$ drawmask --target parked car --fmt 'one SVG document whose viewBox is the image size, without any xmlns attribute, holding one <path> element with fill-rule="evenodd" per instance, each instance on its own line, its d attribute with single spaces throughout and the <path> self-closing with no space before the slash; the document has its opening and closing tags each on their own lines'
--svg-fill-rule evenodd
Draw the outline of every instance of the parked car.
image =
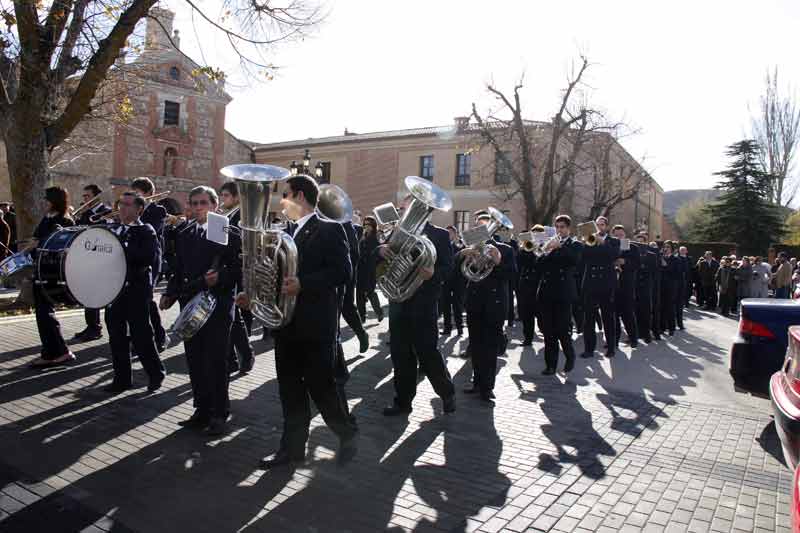
<svg viewBox="0 0 800 533">
<path fill-rule="evenodd" d="M 729 369 L 736 385 L 751 390 L 766 391 L 771 376 L 782 367 L 788 346 L 788 330 L 790 326 L 800 325 L 800 301 L 771 299 L 749 298 L 741 301 L 738 335 L 730 348 Z"/>
<path fill-rule="evenodd" d="M 795 533 L 800 533 L 800 468 L 798 464 L 800 460 L 800 326 L 793 326 L 788 329 L 789 342 L 785 361 L 781 369 L 772 375 L 769 386 L 769 392 L 774 418 L 776 430 L 780 440 L 784 458 L 787 465 L 794 470 L 794 475 L 791 494 L 792 501 L 791 506 L 792 526 Z"/>
</svg>

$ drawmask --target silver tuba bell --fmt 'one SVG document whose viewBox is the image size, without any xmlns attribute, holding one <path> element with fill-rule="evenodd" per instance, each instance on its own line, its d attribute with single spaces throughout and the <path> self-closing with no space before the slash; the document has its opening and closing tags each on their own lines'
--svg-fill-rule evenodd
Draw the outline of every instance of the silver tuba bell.
<svg viewBox="0 0 800 533">
<path fill-rule="evenodd" d="M 477 226 L 464 233 L 464 241 L 471 249 L 477 252 L 475 255 L 469 256 L 461 263 L 461 271 L 464 277 L 471 282 L 477 282 L 481 281 L 490 275 L 494 267 L 494 263 L 489 254 L 489 245 L 485 242 L 493 237 L 495 232 L 502 228 L 513 230 L 513 224 L 507 216 L 494 207 L 489 207 L 488 210 L 492 220 L 488 224 Z"/>
<path fill-rule="evenodd" d="M 321 184 L 319 190 L 317 212 L 323 219 L 335 222 L 342 223 L 351 221 L 353 216 L 353 208 L 351 199 L 341 187 L 333 184 Z"/>
<path fill-rule="evenodd" d="M 282 231 L 269 229 L 264 219 L 270 196 L 270 187 L 273 182 L 284 180 L 290 176 L 290 171 L 281 167 L 257 164 L 241 164 L 224 167 L 219 171 L 222 175 L 235 181 L 239 187 L 240 205 L 240 217 L 239 226 L 242 243 L 242 266 L 243 290 L 249 298 L 251 311 L 268 329 L 278 329 L 291 322 L 296 302 L 296 296 L 288 296 L 281 293 L 283 279 L 297 276 L 298 260 L 297 248 L 292 237 Z"/>
<path fill-rule="evenodd" d="M 444 190 L 427 180 L 416 176 L 407 176 L 404 181 L 407 188 L 414 198 L 402 217 L 397 223 L 386 244 L 389 251 L 389 259 L 387 268 L 377 281 L 377 285 L 391 302 L 402 302 L 408 300 L 416 291 L 424 281 L 420 271 L 434 268 L 437 255 L 433 243 L 422 233 L 434 209 L 449 211 L 452 207 L 452 200 Z M 376 207 L 375 213 L 379 223 L 383 220 Z"/>
</svg>

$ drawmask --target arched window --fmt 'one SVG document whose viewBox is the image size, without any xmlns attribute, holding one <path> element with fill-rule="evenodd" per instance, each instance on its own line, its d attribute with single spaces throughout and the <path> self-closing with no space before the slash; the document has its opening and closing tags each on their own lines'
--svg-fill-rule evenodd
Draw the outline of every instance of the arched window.
<svg viewBox="0 0 800 533">
<path fill-rule="evenodd" d="M 169 73 L 171 79 L 175 80 L 179 80 L 180 76 L 180 72 L 178 68 L 174 66 L 170 68 Z"/>
<path fill-rule="evenodd" d="M 175 148 L 169 147 L 164 151 L 163 171 L 162 175 L 171 177 L 175 176 L 176 165 L 178 154 Z"/>
</svg>

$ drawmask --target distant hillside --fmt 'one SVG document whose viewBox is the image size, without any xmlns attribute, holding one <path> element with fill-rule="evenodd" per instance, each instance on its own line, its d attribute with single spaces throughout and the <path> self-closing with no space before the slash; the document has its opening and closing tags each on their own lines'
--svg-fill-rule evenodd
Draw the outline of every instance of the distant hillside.
<svg viewBox="0 0 800 533">
<path fill-rule="evenodd" d="M 665 217 L 673 218 L 679 209 L 684 205 L 697 199 L 704 200 L 714 200 L 722 193 L 714 189 L 696 189 L 694 190 L 681 190 L 665 191 L 663 197 L 663 213 Z"/>
</svg>

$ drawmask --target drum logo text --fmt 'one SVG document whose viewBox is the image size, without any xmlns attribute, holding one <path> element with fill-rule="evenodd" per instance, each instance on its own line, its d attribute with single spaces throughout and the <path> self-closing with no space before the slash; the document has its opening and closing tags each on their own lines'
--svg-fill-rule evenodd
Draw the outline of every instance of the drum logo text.
<svg viewBox="0 0 800 533">
<path fill-rule="evenodd" d="M 108 243 L 104 243 L 97 239 L 93 242 L 87 239 L 84 243 L 84 246 L 87 251 L 100 253 L 111 254 L 113 250 L 112 244 Z"/>
</svg>

